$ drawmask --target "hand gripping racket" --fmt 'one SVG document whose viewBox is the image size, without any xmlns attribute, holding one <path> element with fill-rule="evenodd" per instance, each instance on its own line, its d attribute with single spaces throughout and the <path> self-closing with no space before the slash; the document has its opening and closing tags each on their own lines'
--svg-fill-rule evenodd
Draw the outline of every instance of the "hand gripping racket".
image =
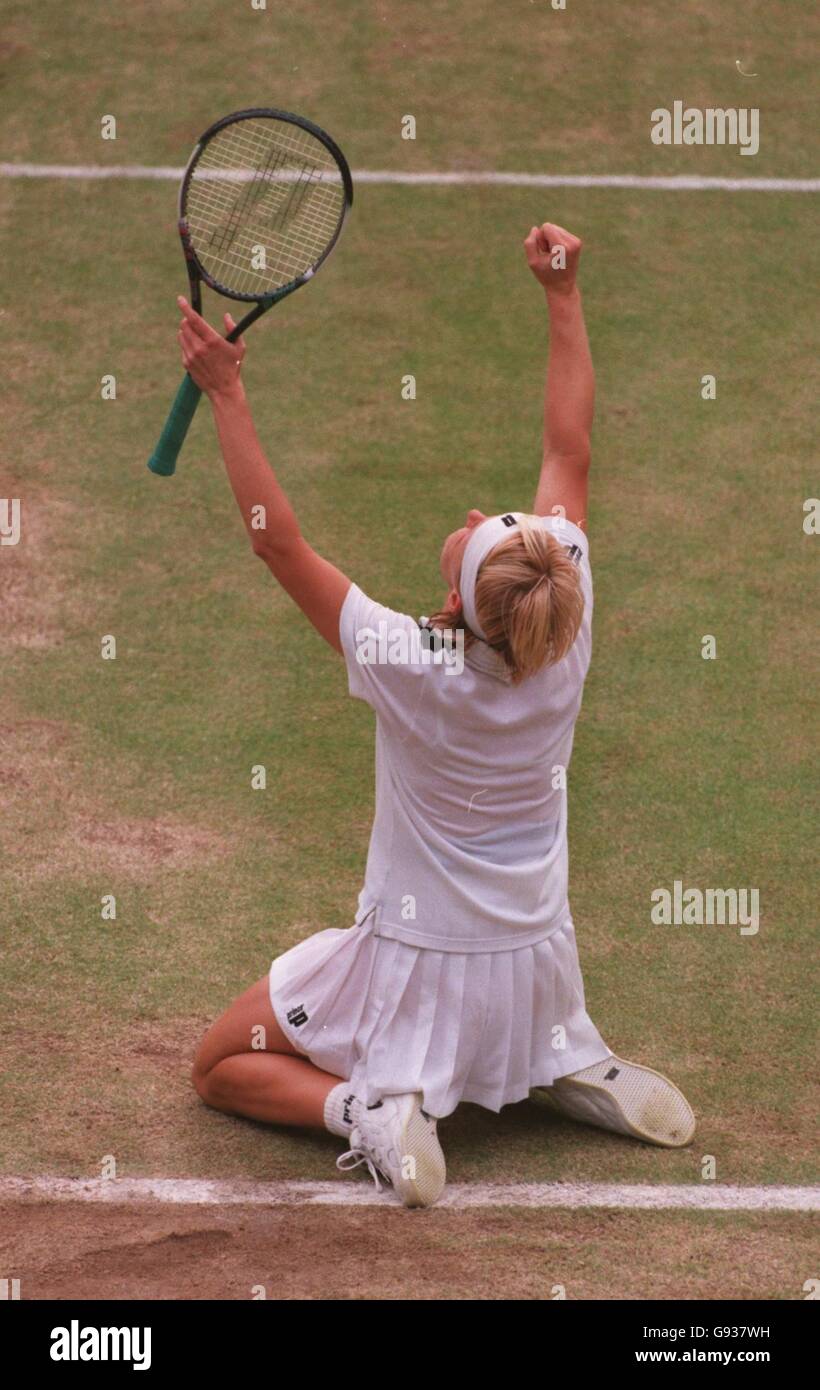
<svg viewBox="0 0 820 1390">
<path fill-rule="evenodd" d="M 256 304 L 227 337 L 233 342 L 262 314 L 311 279 L 335 245 L 354 194 L 350 170 L 340 149 L 325 132 L 308 120 L 276 109 L 254 108 L 228 115 L 211 126 L 200 138 L 187 165 L 179 193 L 179 229 L 190 285 L 190 303 L 201 313 L 201 282 L 229 298 Z M 186 373 L 148 467 L 157 475 L 173 475 L 177 458 L 202 393 Z"/>
</svg>

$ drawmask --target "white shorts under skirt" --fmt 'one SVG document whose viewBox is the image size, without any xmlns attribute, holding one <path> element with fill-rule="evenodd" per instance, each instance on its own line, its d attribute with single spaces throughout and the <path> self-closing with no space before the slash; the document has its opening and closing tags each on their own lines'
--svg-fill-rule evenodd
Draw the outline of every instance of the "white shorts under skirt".
<svg viewBox="0 0 820 1390">
<path fill-rule="evenodd" d="M 501 952 L 462 954 L 423 949 L 374 935 L 371 919 L 354 928 L 322 930 L 275 959 L 270 970 L 270 998 L 276 1018 L 288 1039 L 317 1066 L 344 1079 L 369 1106 L 387 1094 L 422 1091 L 424 1109 L 438 1119 L 451 1113 L 462 1100 L 494 1110 L 525 1098 L 532 1086 L 544 1085 L 611 1055 L 587 1014 L 572 921 L 538 944 Z M 556 1026 L 565 1030 L 565 1047 L 555 1047 L 563 1039 Z"/>
</svg>

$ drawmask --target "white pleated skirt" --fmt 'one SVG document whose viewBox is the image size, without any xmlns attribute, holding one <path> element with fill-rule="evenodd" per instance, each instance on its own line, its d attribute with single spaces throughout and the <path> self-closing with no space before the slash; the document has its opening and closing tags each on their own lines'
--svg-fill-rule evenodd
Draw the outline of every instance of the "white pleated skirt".
<svg viewBox="0 0 820 1390">
<path fill-rule="evenodd" d="M 281 1028 L 296 1048 L 320 1068 L 343 1079 L 368 1106 L 389 1094 L 422 1092 L 424 1111 L 439 1119 L 451 1113 L 462 1100 L 493 1110 L 525 1098 L 532 1086 L 543 1085 L 612 1055 L 587 1014 L 572 920 L 537 944 L 507 951 L 462 954 L 415 947 L 374 934 L 372 918 L 355 927 L 320 931 L 273 961 L 269 976 L 271 1004 Z"/>
</svg>

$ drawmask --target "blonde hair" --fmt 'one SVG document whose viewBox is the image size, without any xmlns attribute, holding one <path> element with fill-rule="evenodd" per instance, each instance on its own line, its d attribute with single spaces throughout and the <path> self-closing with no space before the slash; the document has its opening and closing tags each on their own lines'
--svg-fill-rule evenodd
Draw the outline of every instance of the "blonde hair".
<svg viewBox="0 0 820 1390">
<path fill-rule="evenodd" d="M 537 517 L 524 517 L 516 529 L 490 551 L 479 568 L 475 589 L 475 611 L 488 644 L 503 657 L 514 685 L 564 657 L 573 645 L 583 617 L 584 601 L 578 568 L 554 534 L 545 528 Z M 434 626 L 454 625 L 464 627 L 469 640 L 477 640 L 465 624 L 462 609 L 456 613 L 440 612 L 430 620 Z"/>
</svg>

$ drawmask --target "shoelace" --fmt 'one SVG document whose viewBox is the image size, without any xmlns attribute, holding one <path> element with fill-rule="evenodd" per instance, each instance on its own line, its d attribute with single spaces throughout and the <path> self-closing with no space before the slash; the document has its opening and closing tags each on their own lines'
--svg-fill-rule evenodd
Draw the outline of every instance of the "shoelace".
<svg viewBox="0 0 820 1390">
<path fill-rule="evenodd" d="M 336 1165 L 338 1170 L 348 1172 L 365 1163 L 371 1176 L 374 1180 L 377 1192 L 381 1192 L 382 1188 L 377 1167 L 366 1150 L 359 1148 L 353 1148 L 337 1158 Z M 348 1163 L 344 1160 L 353 1160 Z"/>
</svg>

